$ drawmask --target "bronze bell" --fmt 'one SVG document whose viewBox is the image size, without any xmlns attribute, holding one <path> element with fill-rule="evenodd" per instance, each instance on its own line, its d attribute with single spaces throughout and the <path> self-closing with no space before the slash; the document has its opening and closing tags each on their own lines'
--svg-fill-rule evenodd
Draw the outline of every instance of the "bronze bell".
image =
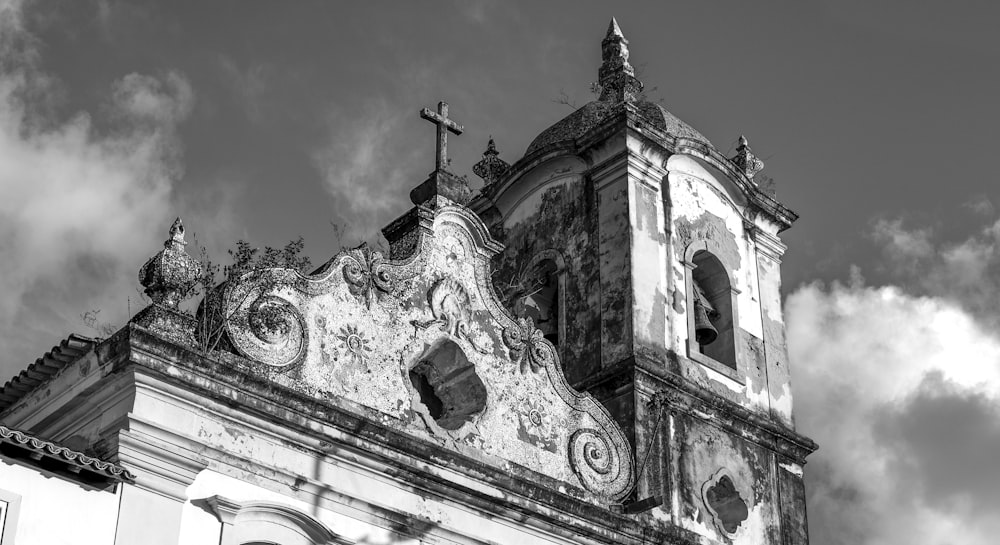
<svg viewBox="0 0 1000 545">
<path fill-rule="evenodd" d="M 718 336 L 718 332 L 712 323 L 709 317 L 709 310 L 704 303 L 700 294 L 696 294 L 694 304 L 695 338 L 699 345 L 706 345 L 710 344 L 716 340 Z M 712 309 L 713 314 L 715 309 Z"/>
</svg>

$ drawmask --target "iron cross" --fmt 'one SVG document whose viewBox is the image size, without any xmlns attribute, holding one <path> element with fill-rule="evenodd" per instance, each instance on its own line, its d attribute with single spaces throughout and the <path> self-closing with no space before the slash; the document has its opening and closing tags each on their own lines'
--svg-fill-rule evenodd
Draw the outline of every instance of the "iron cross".
<svg viewBox="0 0 1000 545">
<path fill-rule="evenodd" d="M 450 131 L 459 136 L 463 131 L 463 127 L 452 120 L 448 118 L 448 104 L 442 101 L 438 103 L 437 109 L 436 113 L 428 108 L 423 108 L 420 113 L 421 118 L 433 122 L 437 127 L 436 162 L 436 171 L 444 170 L 448 166 L 447 151 L 447 132 Z"/>
</svg>

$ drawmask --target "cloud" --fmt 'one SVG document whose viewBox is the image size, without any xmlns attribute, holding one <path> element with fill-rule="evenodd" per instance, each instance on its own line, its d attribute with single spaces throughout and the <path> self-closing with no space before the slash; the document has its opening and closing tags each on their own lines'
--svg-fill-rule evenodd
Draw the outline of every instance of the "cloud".
<svg viewBox="0 0 1000 545">
<path fill-rule="evenodd" d="M 103 308 L 101 318 L 121 324 L 127 317 L 127 297 L 132 296 L 132 313 L 138 309 L 135 274 L 142 262 L 159 248 L 174 214 L 172 191 L 183 170 L 177 127 L 191 112 L 195 95 L 185 76 L 173 71 L 156 76 L 129 74 L 111 84 L 100 124 L 86 111 L 62 119 L 52 115 L 51 98 L 60 87 L 57 78 L 40 70 L 40 44 L 25 26 L 21 1 L 0 1 L 0 194 L 0 257 L 0 345 L 5 347 L 0 373 L 8 378 L 70 331 L 83 329 L 78 315 L 91 308 Z"/>
<path fill-rule="evenodd" d="M 1000 481 L 994 465 L 1000 451 L 1000 335 L 966 306 L 965 295 L 943 287 L 962 284 L 984 273 L 966 261 L 968 255 L 987 256 L 994 225 L 957 244 L 933 245 L 930 231 L 905 230 L 896 222 L 878 224 L 877 232 L 898 264 L 909 259 L 932 268 L 933 282 L 915 284 L 913 289 L 897 286 L 867 287 L 856 268 L 850 284 L 808 284 L 795 291 L 786 301 L 789 351 L 793 366 L 798 429 L 816 440 L 821 449 L 810 458 L 806 473 L 811 541 L 814 545 L 934 545 L 956 543 L 976 545 L 994 543 L 1000 524 L 993 514 L 1000 508 Z M 909 271 L 899 272 L 907 284 L 917 279 Z"/>
<path fill-rule="evenodd" d="M 886 259 L 885 266 L 892 271 L 902 287 L 913 293 L 942 297 L 955 302 L 994 327 L 1000 326 L 1000 219 L 985 226 L 968 238 L 957 242 L 935 241 L 934 231 L 929 228 L 907 229 L 903 227 L 902 220 L 889 221 L 883 220 L 875 223 L 873 237 L 882 244 Z"/>
<path fill-rule="evenodd" d="M 368 237 L 383 226 L 385 217 L 393 211 L 406 210 L 410 205 L 407 198 L 410 190 L 424 178 L 413 173 L 425 174 L 416 166 L 426 163 L 426 158 L 407 142 L 407 136 L 402 129 L 404 122 L 411 120 L 412 112 L 389 108 L 385 100 L 373 99 L 363 108 L 365 112 L 343 125 L 346 117 L 331 113 L 329 135 L 326 145 L 313 153 L 313 161 L 321 173 L 325 188 L 333 197 L 336 217 L 347 223 L 346 240 Z"/>
<path fill-rule="evenodd" d="M 963 204 L 963 207 L 967 208 L 977 215 L 985 217 L 993 217 L 996 213 L 996 209 L 992 201 L 985 195 L 979 195 Z"/>
<path fill-rule="evenodd" d="M 233 92 L 238 96 L 249 120 L 254 123 L 265 123 L 264 108 L 265 103 L 264 96 L 270 89 L 274 68 L 268 64 L 258 63 L 251 64 L 245 69 L 241 69 L 234 60 L 226 56 L 221 56 L 219 61 L 233 88 Z"/>
</svg>

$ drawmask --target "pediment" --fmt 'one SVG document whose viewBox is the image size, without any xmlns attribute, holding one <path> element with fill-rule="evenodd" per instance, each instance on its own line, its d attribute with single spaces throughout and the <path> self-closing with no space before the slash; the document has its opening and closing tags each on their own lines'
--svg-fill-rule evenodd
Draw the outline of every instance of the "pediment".
<svg viewBox="0 0 1000 545">
<path fill-rule="evenodd" d="M 289 269 L 270 269 L 249 273 L 227 285 L 221 302 L 227 336 L 237 353 L 272 367 L 271 379 L 323 401 L 344 400 L 374 412 L 384 424 L 506 471 L 517 467 L 565 483 L 583 497 L 601 505 L 626 496 L 634 481 L 632 454 L 627 438 L 603 406 L 588 394 L 577 393 L 567 385 L 556 350 L 528 320 L 517 319 L 505 310 L 492 288 L 490 260 L 500 248 L 474 213 L 456 204 L 437 208 L 430 224 L 413 232 L 419 239 L 414 255 L 396 262 L 364 247 L 341 252 L 313 275 L 305 276 Z"/>
</svg>

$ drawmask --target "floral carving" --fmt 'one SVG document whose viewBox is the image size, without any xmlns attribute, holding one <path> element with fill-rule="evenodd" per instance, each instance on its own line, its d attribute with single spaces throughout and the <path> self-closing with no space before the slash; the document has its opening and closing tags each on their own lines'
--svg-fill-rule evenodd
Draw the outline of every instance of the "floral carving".
<svg viewBox="0 0 1000 545">
<path fill-rule="evenodd" d="M 541 331 L 536 328 L 531 318 L 518 318 L 517 327 L 504 329 L 503 339 L 509 350 L 510 358 L 519 365 L 520 370 L 523 374 L 529 369 L 533 372 L 537 372 L 554 361 L 553 347 L 545 340 Z"/>
<path fill-rule="evenodd" d="M 394 288 L 394 281 L 389 272 L 389 268 L 381 252 L 370 250 L 365 244 L 357 248 L 348 251 L 346 262 L 343 267 L 343 275 L 352 294 L 364 298 L 367 308 L 371 309 L 372 301 L 377 297 L 377 291 L 390 294 Z"/>
<path fill-rule="evenodd" d="M 353 364 L 363 366 L 367 368 L 368 360 L 373 350 L 369 340 L 356 326 L 348 324 L 340 328 L 339 332 L 336 336 L 339 342 L 338 347 L 347 359 Z"/>
</svg>

